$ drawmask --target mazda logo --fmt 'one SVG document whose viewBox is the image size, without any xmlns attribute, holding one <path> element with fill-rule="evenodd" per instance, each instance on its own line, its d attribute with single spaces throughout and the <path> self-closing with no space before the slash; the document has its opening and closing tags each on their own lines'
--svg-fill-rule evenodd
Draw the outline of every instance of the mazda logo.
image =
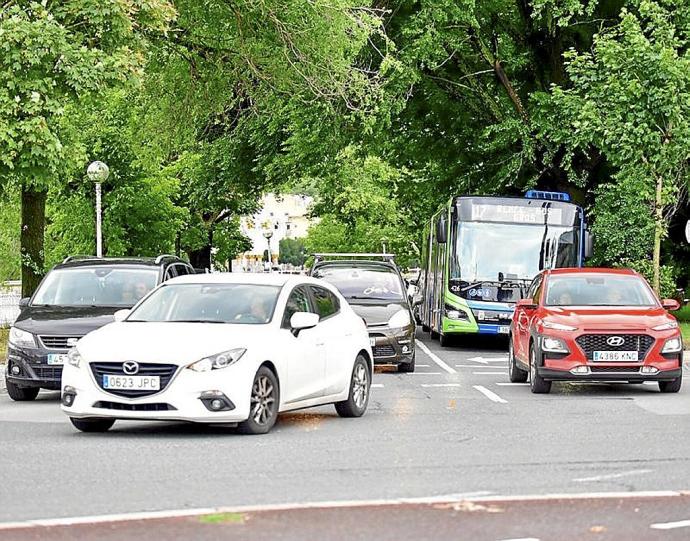
<svg viewBox="0 0 690 541">
<path fill-rule="evenodd" d="M 127 361 L 122 364 L 122 369 L 125 374 L 130 375 L 134 375 L 138 373 L 139 369 L 139 364 L 135 361 Z"/>
<path fill-rule="evenodd" d="M 618 347 L 622 346 L 625 342 L 625 338 L 618 336 L 610 336 L 606 341 L 606 343 L 610 346 L 614 347 Z"/>
</svg>

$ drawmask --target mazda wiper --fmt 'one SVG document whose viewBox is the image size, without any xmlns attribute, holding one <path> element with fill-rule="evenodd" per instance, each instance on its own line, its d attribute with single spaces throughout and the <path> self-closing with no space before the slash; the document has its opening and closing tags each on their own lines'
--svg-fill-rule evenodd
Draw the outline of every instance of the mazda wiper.
<svg viewBox="0 0 690 541">
<path fill-rule="evenodd" d="M 222 320 L 197 319 L 190 319 L 186 320 L 169 320 L 168 322 L 176 322 L 189 323 L 206 323 L 225 324 L 226 322 Z"/>
</svg>

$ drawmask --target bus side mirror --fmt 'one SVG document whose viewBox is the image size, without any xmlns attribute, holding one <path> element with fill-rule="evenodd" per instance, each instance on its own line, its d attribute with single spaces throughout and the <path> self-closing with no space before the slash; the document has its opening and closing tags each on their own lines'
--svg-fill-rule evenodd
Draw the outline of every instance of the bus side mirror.
<svg viewBox="0 0 690 541">
<path fill-rule="evenodd" d="M 436 223 L 436 239 L 438 243 L 443 244 L 447 243 L 447 224 L 445 215 L 442 214 Z"/>
<path fill-rule="evenodd" d="M 594 235 L 588 230 L 586 229 L 584 239 L 584 255 L 585 259 L 589 259 L 593 256 L 594 248 Z"/>
</svg>

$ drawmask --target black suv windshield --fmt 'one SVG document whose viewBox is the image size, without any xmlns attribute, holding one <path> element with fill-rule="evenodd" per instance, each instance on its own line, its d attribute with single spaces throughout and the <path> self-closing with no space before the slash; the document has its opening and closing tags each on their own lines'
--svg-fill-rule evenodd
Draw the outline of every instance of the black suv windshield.
<svg viewBox="0 0 690 541">
<path fill-rule="evenodd" d="M 139 267 L 108 265 L 94 265 L 56 269 L 50 272 L 36 293 L 31 304 L 47 306 L 114 306 L 131 307 L 155 287 L 159 271 L 158 267 Z"/>
<path fill-rule="evenodd" d="M 359 266 L 355 267 L 337 266 L 322 266 L 314 271 L 314 277 L 323 279 L 335 286 L 347 300 L 381 300 L 398 302 L 404 300 L 400 278 L 394 270 L 386 267 L 365 267 Z"/>
</svg>

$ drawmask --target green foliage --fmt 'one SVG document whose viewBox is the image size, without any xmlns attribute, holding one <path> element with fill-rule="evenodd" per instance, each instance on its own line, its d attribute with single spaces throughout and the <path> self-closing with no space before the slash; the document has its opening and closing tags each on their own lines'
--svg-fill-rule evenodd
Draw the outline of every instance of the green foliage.
<svg viewBox="0 0 690 541">
<path fill-rule="evenodd" d="M 280 240 L 279 245 L 279 263 L 292 265 L 296 267 L 301 267 L 304 263 L 306 259 L 306 248 L 304 239 L 299 238 L 297 239 L 285 238 Z"/>
<path fill-rule="evenodd" d="M 17 280 L 20 276 L 20 253 L 19 244 L 20 222 L 20 214 L 19 195 L 15 188 L 4 193 L 0 198 L 0 282 L 7 280 Z"/>
</svg>

